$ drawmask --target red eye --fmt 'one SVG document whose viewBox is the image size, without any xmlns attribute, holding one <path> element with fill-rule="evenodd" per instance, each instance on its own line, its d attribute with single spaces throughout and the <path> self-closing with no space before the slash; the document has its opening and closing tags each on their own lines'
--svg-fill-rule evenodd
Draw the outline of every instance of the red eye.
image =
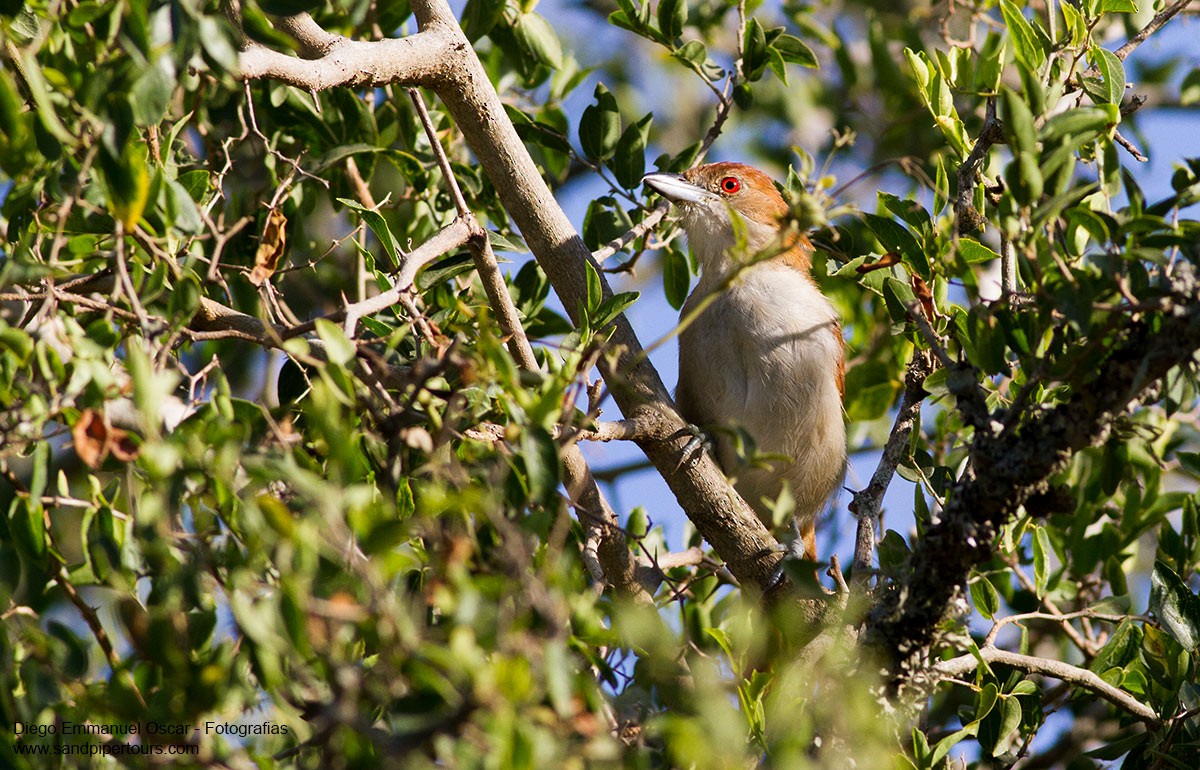
<svg viewBox="0 0 1200 770">
<path fill-rule="evenodd" d="M 724 193 L 731 194 L 737 193 L 740 189 L 741 185 L 740 180 L 732 176 L 728 176 L 721 179 L 719 185 L 720 188 Z"/>
</svg>

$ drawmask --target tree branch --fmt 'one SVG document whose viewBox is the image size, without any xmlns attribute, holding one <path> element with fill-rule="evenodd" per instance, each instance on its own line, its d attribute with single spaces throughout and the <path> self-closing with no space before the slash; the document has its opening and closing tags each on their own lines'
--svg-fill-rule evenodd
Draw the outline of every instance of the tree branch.
<svg viewBox="0 0 1200 770">
<path fill-rule="evenodd" d="M 957 175 L 957 192 L 955 200 L 955 233 L 959 236 L 966 235 L 981 228 L 986 218 L 973 206 L 973 197 L 987 153 L 994 144 L 1004 142 L 1003 125 L 997 117 L 995 97 L 991 97 L 987 99 L 985 119 L 978 138 L 969 154 L 960 166 Z"/>
<path fill-rule="evenodd" d="M 858 524 L 852 578 L 856 585 L 863 585 L 869 576 L 874 550 L 874 527 L 881 514 L 883 497 L 899 464 L 907 454 L 912 432 L 919 425 L 920 407 L 926 395 L 923 386 L 925 380 L 933 370 L 933 359 L 928 350 L 914 349 L 906 373 L 904 395 L 878 465 L 867 487 L 855 493 L 848 507 L 858 519 Z"/>
<path fill-rule="evenodd" d="M 325 90 L 336 86 L 359 87 L 378 87 L 395 83 L 433 87 L 445 84 L 454 58 L 447 54 L 460 36 L 440 25 L 433 25 L 409 37 L 366 42 L 349 40 L 340 36 L 326 34 L 319 44 L 313 43 L 316 37 L 305 37 L 310 43 L 309 52 L 325 50 L 319 58 L 300 58 L 279 52 L 253 41 L 248 41 L 239 56 L 240 75 L 247 80 L 270 78 L 307 90 Z"/>
<path fill-rule="evenodd" d="M 1048 490 L 1048 479 L 1079 450 L 1104 442 L 1115 418 L 1150 392 L 1173 367 L 1191 362 L 1200 346 L 1200 301 L 1190 272 L 1178 269 L 1170 308 L 1161 317 L 1134 319 L 1090 382 L 1080 384 L 1066 402 L 1008 425 L 981 414 L 988 421 L 976 427 L 969 451 L 971 471 L 958 480 L 948 495 L 944 510 L 913 548 L 903 590 L 892 591 L 876 609 L 869 622 L 869 638 L 901 659 L 920 652 L 933 638 L 933 632 L 961 592 L 971 569 L 991 557 L 993 540 L 1003 524 L 1033 496 Z"/>
<path fill-rule="evenodd" d="M 646 603 L 652 602 L 652 597 L 637 579 L 634 561 L 616 513 L 600 490 L 579 447 L 573 441 L 561 447 L 565 487 L 580 521 L 586 529 L 584 555 L 597 582 L 609 583 L 624 595 Z M 488 235 L 468 207 L 422 98 L 416 89 L 409 89 L 409 93 L 461 220 L 470 224 L 467 244 L 481 282 L 511 354 L 520 367 L 528 371 L 538 371 L 540 367 L 498 266 Z"/>
<path fill-rule="evenodd" d="M 1146 26 L 1114 52 L 1118 59 L 1123 60 L 1127 57 L 1151 35 L 1159 29 L 1188 6 L 1194 0 L 1177 0 L 1173 5 L 1169 6 L 1154 16 Z"/>
<path fill-rule="evenodd" d="M 576 322 L 587 297 L 587 265 L 597 265 L 550 191 L 508 117 L 484 69 L 444 0 L 414 0 L 412 7 L 421 31 L 405 39 L 373 42 L 336 42 L 321 59 L 301 60 L 249 43 L 241 58 L 242 77 L 249 79 L 272 77 L 306 89 L 324 89 L 339 85 L 421 84 L 437 92 L 568 311 Z M 616 355 L 602 357 L 599 367 L 625 417 L 637 419 L 653 429 L 638 443 L 667 482 L 682 507 L 742 583 L 769 587 L 781 556 L 774 538 L 737 494 L 711 458 L 705 456 L 681 467 L 679 461 L 688 435 L 663 382 L 649 361 L 624 315 L 614 322 L 609 344 Z M 602 296 L 613 295 L 601 273 Z"/>
<path fill-rule="evenodd" d="M 347 306 L 344 310 L 344 326 L 347 336 L 353 336 L 358 319 L 381 311 L 395 304 L 403 294 L 411 291 L 417 273 L 425 265 L 451 250 L 467 244 L 475 228 L 480 227 L 473 217 L 457 217 L 451 224 L 433 234 L 417 248 L 402 256 L 393 287 L 367 299 Z"/>
<path fill-rule="evenodd" d="M 1152 730 L 1163 727 L 1163 721 L 1157 713 L 1128 693 L 1109 684 L 1092 671 L 1058 661 L 1010 652 L 989 645 L 979 649 L 978 654 L 986 662 L 1010 666 L 1024 672 L 1049 676 L 1088 690 L 1138 718 Z M 966 654 L 950 660 L 939 662 L 932 667 L 933 672 L 944 678 L 956 678 L 975 670 L 981 664 L 975 654 Z"/>
</svg>

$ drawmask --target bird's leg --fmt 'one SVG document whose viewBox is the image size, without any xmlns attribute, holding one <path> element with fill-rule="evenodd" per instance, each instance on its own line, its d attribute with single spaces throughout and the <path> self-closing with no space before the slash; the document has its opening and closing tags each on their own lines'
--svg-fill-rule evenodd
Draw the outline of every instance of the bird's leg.
<svg viewBox="0 0 1200 770">
<path fill-rule="evenodd" d="M 785 537 L 783 542 L 778 544 L 778 550 L 784 554 L 770 580 L 769 585 L 774 587 L 783 581 L 790 562 L 806 562 L 813 563 L 817 562 L 815 543 L 815 525 L 811 520 L 803 525 L 798 520 L 793 518 L 790 537 Z M 819 577 L 815 570 L 811 573 L 814 584 L 819 585 Z M 790 574 L 794 579 L 801 574 L 793 570 Z M 810 573 L 804 573 L 805 578 Z"/>
</svg>

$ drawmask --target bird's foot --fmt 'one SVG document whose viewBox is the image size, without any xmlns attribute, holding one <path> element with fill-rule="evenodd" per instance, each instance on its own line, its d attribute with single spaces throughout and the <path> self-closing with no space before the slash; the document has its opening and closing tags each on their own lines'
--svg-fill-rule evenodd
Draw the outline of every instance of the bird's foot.
<svg viewBox="0 0 1200 770">
<path fill-rule="evenodd" d="M 680 459 L 675 469 L 677 471 L 686 466 L 690 467 L 699 461 L 705 450 L 711 450 L 713 446 L 711 438 L 697 425 L 689 423 L 677 433 L 676 437 L 687 435 L 689 439 L 682 449 Z"/>
<path fill-rule="evenodd" d="M 816 562 L 807 538 L 801 532 L 797 522 L 793 522 L 790 537 L 785 535 L 776 546 L 776 551 L 783 554 L 770 579 L 769 586 L 772 590 L 789 578 L 798 587 L 814 593 L 825 593 L 819 581 Z"/>
</svg>

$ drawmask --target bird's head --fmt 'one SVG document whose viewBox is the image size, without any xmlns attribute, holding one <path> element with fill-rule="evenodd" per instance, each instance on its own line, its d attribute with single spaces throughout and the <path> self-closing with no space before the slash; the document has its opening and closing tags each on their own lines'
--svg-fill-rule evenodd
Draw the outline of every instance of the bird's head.
<svg viewBox="0 0 1200 770">
<path fill-rule="evenodd" d="M 781 233 L 789 207 L 771 179 L 758 169 L 741 163 L 719 162 L 695 167 L 682 174 L 650 173 L 643 178 L 643 183 L 673 203 L 680 212 L 680 222 L 688 234 L 691 247 L 705 270 L 718 269 L 721 273 L 731 257 L 730 250 L 739 243 L 735 221 L 739 220 L 744 226 L 744 257 L 751 257 L 766 249 L 788 247 L 781 256 L 806 271 L 809 265 L 809 247 L 803 235 Z"/>
</svg>

